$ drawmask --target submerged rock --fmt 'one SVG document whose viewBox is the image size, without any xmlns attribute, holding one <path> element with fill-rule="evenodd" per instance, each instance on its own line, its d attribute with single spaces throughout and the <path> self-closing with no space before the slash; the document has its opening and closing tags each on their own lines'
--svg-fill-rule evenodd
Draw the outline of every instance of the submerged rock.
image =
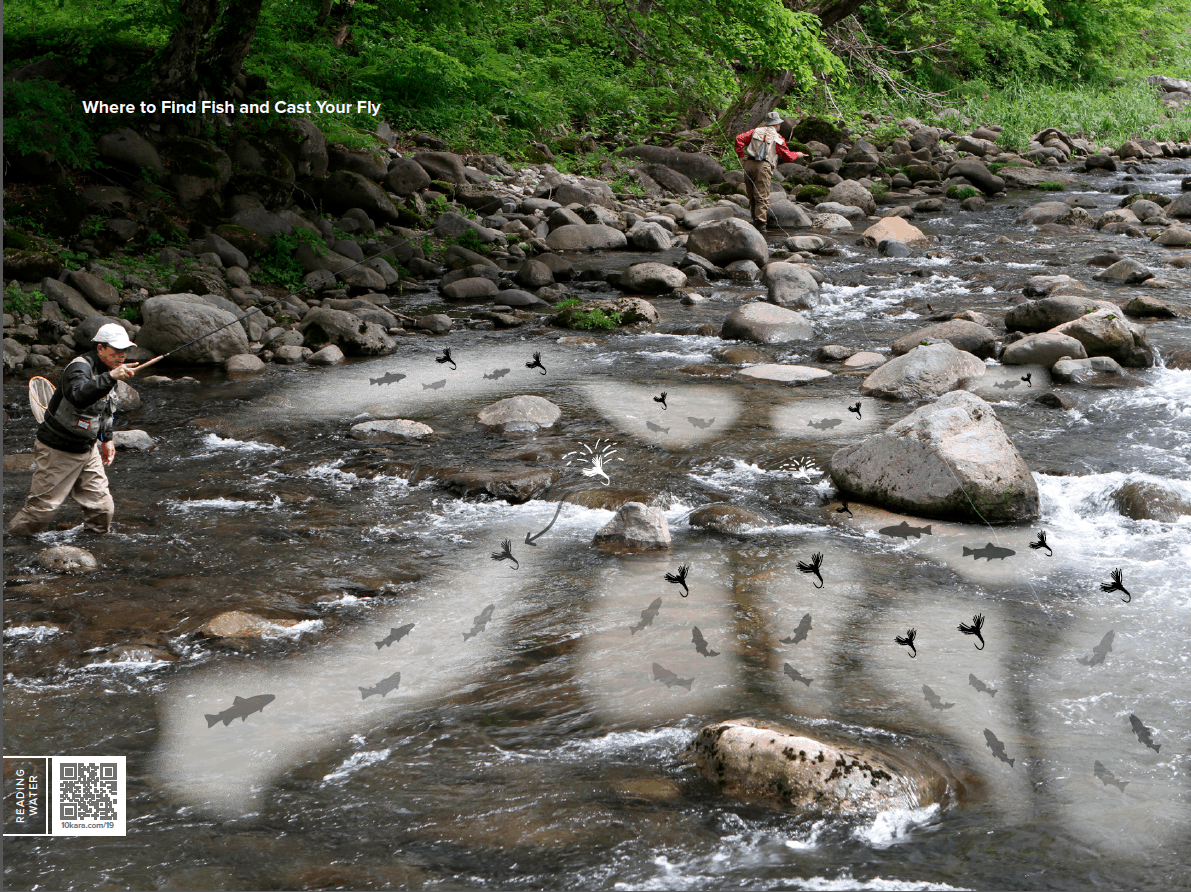
<svg viewBox="0 0 1191 892">
<path fill-rule="evenodd" d="M 795 311 L 762 302 L 753 302 L 737 308 L 725 318 L 720 335 L 722 339 L 748 340 L 765 344 L 777 344 L 808 340 L 813 337 L 813 326 L 803 315 Z"/>
<path fill-rule="evenodd" d="M 99 568 L 98 561 L 91 553 L 79 547 L 63 545 L 49 548 L 44 550 L 38 554 L 36 559 L 38 564 L 47 569 L 61 572 L 78 573 L 83 573 Z"/>
<path fill-rule="evenodd" d="M 693 527 L 719 533 L 736 534 L 752 528 L 769 526 L 768 522 L 758 515 L 744 508 L 727 504 L 712 504 L 696 510 L 689 517 L 689 524 Z"/>
<path fill-rule="evenodd" d="M 647 506 L 638 502 L 628 502 L 620 507 L 615 516 L 594 535 L 593 543 L 599 547 L 614 550 L 658 550 L 670 548 L 671 537 L 665 516 L 660 509 Z"/>
<path fill-rule="evenodd" d="M 561 410 L 548 399 L 532 395 L 521 395 L 500 400 L 480 410 L 478 417 L 479 424 L 488 429 L 503 432 L 533 432 L 553 426 L 561 416 Z"/>
<path fill-rule="evenodd" d="M 809 808 L 833 814 L 869 814 L 892 808 L 910 809 L 949 802 L 951 781 L 943 765 L 932 766 L 923 758 L 904 753 L 887 754 L 868 746 L 828 743 L 779 726 L 761 726 L 749 719 L 735 719 L 702 727 L 683 755 L 726 795 L 779 803 L 785 807 Z"/>
<path fill-rule="evenodd" d="M 992 357 L 995 352 L 995 337 L 986 327 L 970 321 L 954 319 L 924 328 L 898 338 L 892 345 L 893 356 L 903 355 L 921 344 L 924 339 L 940 339 L 948 342 L 957 349 L 967 352 L 981 359 Z"/>
<path fill-rule="evenodd" d="M 230 611 L 218 615 L 199 628 L 198 634 L 212 638 L 264 638 L 286 633 L 302 621 L 295 619 L 270 619 L 244 611 Z"/>
<path fill-rule="evenodd" d="M 1166 484 L 1147 481 L 1129 481 L 1116 490 L 1112 495 L 1113 502 L 1121 514 L 1134 520 L 1152 520 L 1167 523 L 1177 522 L 1181 517 L 1191 515 L 1191 495 L 1178 491 Z"/>
<path fill-rule="evenodd" d="M 969 380 L 983 376 L 987 372 L 984 363 L 972 354 L 957 349 L 948 342 L 915 347 L 907 353 L 885 363 L 866 378 L 861 387 L 862 394 L 907 400 L 931 397 L 954 390 Z"/>
<path fill-rule="evenodd" d="M 897 511 L 923 516 L 977 522 L 1006 523 L 1032 519 L 1040 513 L 1038 489 L 1026 463 L 1007 436 L 991 406 L 975 394 L 957 390 L 940 397 L 935 403 L 919 408 L 878 435 L 836 451 L 829 464 L 833 484 L 845 494 Z"/>
</svg>

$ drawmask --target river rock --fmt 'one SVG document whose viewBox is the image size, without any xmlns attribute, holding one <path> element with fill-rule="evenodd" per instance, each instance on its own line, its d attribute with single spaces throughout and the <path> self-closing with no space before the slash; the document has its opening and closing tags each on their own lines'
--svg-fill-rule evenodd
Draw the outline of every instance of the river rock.
<svg viewBox="0 0 1191 892">
<path fill-rule="evenodd" d="M 351 427 L 350 434 L 354 439 L 378 441 L 403 441 L 421 439 L 433 433 L 433 429 L 427 425 L 416 421 L 404 419 L 390 419 L 369 421 L 356 424 Z"/>
<path fill-rule="evenodd" d="M 1074 338 L 1059 332 L 1047 331 L 1028 335 L 1006 346 L 1001 357 L 1002 365 L 1037 365 L 1052 366 L 1065 356 L 1076 359 L 1085 358 L 1087 354 L 1082 344 Z"/>
<path fill-rule="evenodd" d="M 483 300 L 495 296 L 498 292 L 497 284 L 486 276 L 464 278 L 449 282 L 441 288 L 443 295 L 447 300 L 458 301 L 466 301 Z"/>
<path fill-rule="evenodd" d="M 641 220 L 634 224 L 626 234 L 628 241 L 634 248 L 644 251 L 668 251 L 672 245 L 672 240 L 669 232 L 658 223 Z"/>
<path fill-rule="evenodd" d="M 249 375 L 265 371 L 265 364 L 257 355 L 250 353 L 245 353 L 229 357 L 224 363 L 224 369 L 230 376 L 243 375 Z"/>
<path fill-rule="evenodd" d="M 562 413 L 558 406 L 545 398 L 529 395 L 520 395 L 500 400 L 480 410 L 478 417 L 479 424 L 487 429 L 503 432 L 532 432 L 551 427 L 558 421 Z"/>
<path fill-rule="evenodd" d="M 994 335 L 986 327 L 973 322 L 954 319 L 927 327 L 903 336 L 893 342 L 891 351 L 894 356 L 904 355 L 921 344 L 924 339 L 938 339 L 947 341 L 960 350 L 965 351 L 981 359 L 994 357 L 996 343 Z"/>
<path fill-rule="evenodd" d="M 831 373 L 825 370 L 807 366 L 772 363 L 766 363 L 741 369 L 736 374 L 742 377 L 756 380 L 793 385 L 801 385 L 833 377 Z"/>
<path fill-rule="evenodd" d="M 425 168 L 413 158 L 398 158 L 391 161 L 382 182 L 386 189 L 404 198 L 413 194 L 430 185 L 432 178 Z"/>
<path fill-rule="evenodd" d="M 198 634 L 210 638 L 265 638 L 283 634 L 299 624 L 301 620 L 281 618 L 270 619 L 245 611 L 230 611 L 217 615 L 198 629 Z"/>
<path fill-rule="evenodd" d="M 565 225 L 551 231 L 545 240 L 550 249 L 554 251 L 592 251 L 621 249 L 626 247 L 628 243 L 625 233 L 612 227 L 601 224 L 590 224 L 582 223 Z"/>
<path fill-rule="evenodd" d="M 748 719 L 735 719 L 703 727 L 682 755 L 726 795 L 759 800 L 798 810 L 841 815 L 871 814 L 890 809 L 914 809 L 948 800 L 950 783 L 944 769 L 928 765 L 925 760 L 901 752 L 895 757 L 866 746 L 827 743 L 781 726 L 757 723 Z"/>
<path fill-rule="evenodd" d="M 672 542 L 666 518 L 660 509 L 637 502 L 628 502 L 620 507 L 615 516 L 594 535 L 593 544 L 602 548 L 639 551 L 668 549 Z"/>
<path fill-rule="evenodd" d="M 1013 166 L 1008 166 L 1000 169 L 999 173 L 1005 187 L 1018 188 L 1035 188 L 1040 184 L 1046 182 L 1053 182 L 1067 187 L 1076 186 L 1079 182 L 1077 178 L 1050 168 L 1033 168 Z"/>
<path fill-rule="evenodd" d="M 307 361 L 310 365 L 319 366 L 332 366 L 342 364 L 346 359 L 345 355 L 338 345 L 334 344 L 329 344 L 308 357 Z"/>
<path fill-rule="evenodd" d="M 1126 258 L 1119 261 L 1093 276 L 1094 280 L 1121 285 L 1134 285 L 1139 284 L 1153 277 L 1154 273 L 1142 264 L 1130 258 Z"/>
<path fill-rule="evenodd" d="M 1166 523 L 1174 523 L 1179 521 L 1181 517 L 1191 515 L 1191 495 L 1175 489 L 1167 484 L 1148 481 L 1130 480 L 1117 489 L 1112 495 L 1113 502 L 1121 514 L 1134 520 L 1151 520 Z"/>
<path fill-rule="evenodd" d="M 767 301 L 780 307 L 804 309 L 813 309 L 820 304 L 820 284 L 807 269 L 795 264 L 777 261 L 765 265 L 763 279 L 767 286 Z"/>
<path fill-rule="evenodd" d="M 1153 352 L 1145 336 L 1145 328 L 1124 318 L 1124 313 L 1115 307 L 1111 310 L 1102 309 L 1058 326 L 1054 330 L 1074 338 L 1082 343 L 1089 357 L 1109 356 L 1125 366 L 1147 368 L 1153 365 Z"/>
<path fill-rule="evenodd" d="M 629 292 L 653 294 L 659 294 L 673 291 L 686 285 L 688 277 L 682 271 L 663 263 L 653 262 L 632 264 L 622 275 L 621 282 L 623 288 Z"/>
<path fill-rule="evenodd" d="M 813 328 L 810 322 L 798 312 L 763 302 L 753 302 L 738 307 L 725 318 L 720 335 L 722 339 L 746 340 L 766 344 L 781 344 L 796 341 L 805 341 L 813 338 Z"/>
<path fill-rule="evenodd" d="M 717 222 L 724 220 L 738 218 L 748 220 L 748 212 L 733 204 L 722 204 L 707 208 L 697 208 L 683 213 L 682 224 L 686 229 L 694 229 L 706 223 Z"/>
<path fill-rule="evenodd" d="M 812 227 L 817 230 L 825 232 L 849 232 L 854 230 L 851 221 L 841 215 L 827 213 L 829 214 L 816 214 L 811 217 Z"/>
<path fill-rule="evenodd" d="M 1007 181 L 1001 176 L 993 174 L 984 163 L 973 159 L 956 161 L 947 168 L 946 177 L 963 177 L 987 195 L 992 195 L 1004 191 Z M 1002 173 L 1007 169 L 1003 168 Z"/>
<path fill-rule="evenodd" d="M 779 228 L 786 230 L 812 227 L 812 219 L 800 205 L 783 197 L 774 196 L 770 198 L 769 211 L 769 221 L 771 226 L 776 224 Z"/>
<path fill-rule="evenodd" d="M 834 454 L 829 465 L 832 482 L 843 493 L 899 512 L 979 523 L 1024 522 L 1039 515 L 1039 494 L 1030 470 L 1004 431 L 992 407 L 975 394 L 955 390 L 918 409 L 883 432 L 856 445 L 845 447 Z"/>
<path fill-rule="evenodd" d="M 1186 218 L 1191 216 L 1191 191 L 1184 191 L 1184 193 L 1175 198 L 1173 202 L 1165 208 L 1166 214 L 1170 217 Z"/>
<path fill-rule="evenodd" d="M 753 512 L 738 506 L 721 503 L 716 503 L 698 509 L 691 513 L 688 520 L 690 526 L 708 531 L 729 534 L 738 534 L 754 528 L 769 526 L 769 522 Z"/>
<path fill-rule="evenodd" d="M 207 235 L 202 246 L 204 252 L 212 252 L 217 254 L 225 267 L 237 267 L 243 270 L 247 270 L 249 266 L 249 260 L 245 254 L 225 239 L 212 232 Z"/>
<path fill-rule="evenodd" d="M 1042 225 L 1054 222 L 1069 211 L 1070 207 L 1065 202 L 1055 201 L 1045 201 L 1034 205 L 1026 209 L 1019 214 L 1015 222 L 1020 224 L 1025 223 L 1036 225 Z"/>
<path fill-rule="evenodd" d="M 113 444 L 115 448 L 123 450 L 146 451 L 154 451 L 157 447 L 157 443 L 146 431 L 132 429 L 134 430 L 122 430 L 113 432 Z"/>
<path fill-rule="evenodd" d="M 688 251 L 701 256 L 720 266 L 735 260 L 746 259 L 752 260 L 759 265 L 764 265 L 768 259 L 768 247 L 763 235 L 748 222 L 735 218 L 700 224 L 688 234 L 687 245 Z"/>
<path fill-rule="evenodd" d="M 221 364 L 231 356 L 251 352 L 246 332 L 234 313 L 214 306 L 209 302 L 194 294 L 170 294 L 150 298 L 141 304 L 141 316 L 143 323 L 135 338 L 135 343 L 157 355 L 182 347 L 175 355 L 177 361 L 201 364 Z M 182 346 L 209 332 L 213 332 L 192 345 Z"/>
<path fill-rule="evenodd" d="M 53 278 L 45 277 L 41 284 L 41 290 L 46 297 L 54 302 L 66 313 L 70 316 L 84 320 L 99 313 L 98 309 L 90 304 L 79 291 Z"/>
<path fill-rule="evenodd" d="M 1182 224 L 1173 224 L 1163 231 L 1155 240 L 1157 244 L 1167 247 L 1185 247 L 1191 244 L 1191 230 L 1186 229 Z"/>
<path fill-rule="evenodd" d="M 62 545 L 45 549 L 36 556 L 37 563 L 44 568 L 53 571 L 73 573 L 86 573 L 99 567 L 98 561 L 90 552 L 75 546 Z"/>
<path fill-rule="evenodd" d="M 132 129 L 125 126 L 102 136 L 95 142 L 98 155 L 116 166 L 137 172 L 147 168 L 159 177 L 164 177 L 165 169 L 157 150 L 147 141 Z"/>
<path fill-rule="evenodd" d="M 719 161 L 710 155 L 696 152 L 684 152 L 677 149 L 646 145 L 639 145 L 624 148 L 620 154 L 630 157 L 636 157 L 646 162 L 664 165 L 684 175 L 692 181 L 713 185 L 722 182 L 725 176 L 725 169 Z"/>
<path fill-rule="evenodd" d="M 1189 315 L 1188 311 L 1184 310 L 1176 305 L 1171 305 L 1151 295 L 1142 295 L 1131 299 L 1124 307 L 1126 314 L 1133 317 L 1154 318 L 1176 318 L 1182 315 Z"/>
<path fill-rule="evenodd" d="M 833 202 L 861 209 L 865 215 L 873 215 L 876 211 L 876 203 L 871 191 L 855 180 L 844 180 L 830 188 L 824 199 L 829 202 Z"/>
<path fill-rule="evenodd" d="M 92 305 L 102 310 L 110 309 L 120 303 L 120 294 L 116 287 L 98 276 L 81 270 L 76 270 L 69 273 L 69 283 Z"/>
<path fill-rule="evenodd" d="M 1086 294 L 1091 297 L 1091 291 L 1076 279 L 1068 275 L 1063 274 L 1054 276 L 1034 276 L 1029 278 L 1023 288 L 1023 294 L 1029 297 L 1045 297 L 1060 291 L 1065 295 L 1074 294 Z"/>
<path fill-rule="evenodd" d="M 367 356 L 389 353 L 395 349 L 396 343 L 387 333 L 386 329 L 374 322 L 365 322 L 350 312 L 324 307 L 315 307 L 304 315 L 299 326 L 305 340 L 305 345 L 313 351 L 320 350 L 329 344 L 336 344 L 346 355 Z"/>
<path fill-rule="evenodd" d="M 1102 309 L 1116 309 L 1115 305 L 1109 302 L 1069 295 L 1060 295 L 1026 302 L 1013 307 L 1005 315 L 1005 325 L 1008 330 L 1026 332 L 1043 332 Z"/>
<path fill-rule="evenodd" d="M 949 343 L 938 343 L 925 346 L 918 346 L 901 356 L 888 361 L 867 377 L 860 388 L 863 394 L 902 400 L 931 398 L 963 386 L 967 380 L 984 376 L 986 369 L 984 363 L 973 355 L 955 348 Z"/>
</svg>

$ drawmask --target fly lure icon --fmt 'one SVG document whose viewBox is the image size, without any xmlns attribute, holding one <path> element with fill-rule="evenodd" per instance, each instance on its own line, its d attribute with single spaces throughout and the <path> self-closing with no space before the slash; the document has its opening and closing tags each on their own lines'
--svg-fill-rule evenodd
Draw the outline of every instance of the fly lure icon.
<svg viewBox="0 0 1191 892">
<path fill-rule="evenodd" d="M 597 440 L 593 447 L 582 443 L 582 452 L 574 451 L 566 454 L 562 457 L 567 460 L 572 456 L 576 456 L 575 461 L 580 464 L 587 464 L 587 468 L 581 469 L 581 474 L 585 477 L 603 477 L 605 486 L 610 484 L 610 478 L 605 468 L 605 464 L 611 461 L 623 461 L 623 458 L 613 458 L 616 452 L 614 444 L 610 442 L 601 447 L 601 441 Z"/>
</svg>

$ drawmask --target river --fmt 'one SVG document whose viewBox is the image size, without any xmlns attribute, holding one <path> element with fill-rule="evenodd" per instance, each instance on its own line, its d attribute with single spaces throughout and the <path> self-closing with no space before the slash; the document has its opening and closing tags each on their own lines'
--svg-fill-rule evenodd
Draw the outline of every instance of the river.
<svg viewBox="0 0 1191 892">
<path fill-rule="evenodd" d="M 720 338 L 699 333 L 760 288 L 718 282 L 695 307 L 658 298 L 662 321 L 652 333 L 594 333 L 588 343 L 557 343 L 563 332 L 540 328 L 409 337 L 394 355 L 324 369 L 276 366 L 250 382 L 196 370 L 197 383 L 139 387 L 145 407 L 123 422 L 156 438 L 157 451 L 121 453 L 111 470 L 117 533 L 101 540 L 83 533 L 73 512 L 34 549 L 6 542 L 4 715 L 7 753 L 128 757 L 128 836 L 5 840 L 5 886 L 12 889 L 260 889 L 305 888 L 548 889 L 808 889 L 1191 888 L 1191 515 L 1170 523 L 1123 518 L 1111 496 L 1126 481 L 1152 481 L 1191 494 L 1191 372 L 1159 366 L 1132 372 L 1143 387 L 1057 387 L 1074 405 L 1067 411 L 1036 403 L 1049 378 L 1011 387 L 1018 374 L 993 364 L 980 387 L 1037 479 L 1043 516 L 1030 526 L 996 528 L 907 518 L 932 534 L 900 540 L 877 531 L 904 518 L 854 503 L 845 515 L 823 475 L 832 452 L 909 414 L 907 405 L 863 398 L 862 419 L 850 417 L 862 374 L 791 388 L 715 373 Z M 1191 271 L 1162 268 L 1165 248 L 1123 236 L 1035 231 L 1012 221 L 1040 192 L 992 202 L 985 212 L 918 216 L 913 223 L 938 238 L 929 255 L 891 260 L 849 245 L 819 264 L 827 278 L 814 344 L 762 349 L 776 362 L 804 362 L 818 343 L 881 351 L 936 312 L 972 309 L 1000 320 L 1029 276 L 1065 272 L 1117 301 L 1137 291 L 1096 284 L 1084 259 L 1113 244 L 1179 284 L 1158 296 L 1191 307 Z M 739 715 L 940 755 L 963 781 L 949 805 L 849 819 L 794 814 L 722 797 L 680 759 L 700 726 Z M 521 504 L 456 497 L 431 479 L 435 468 L 550 468 L 562 475 L 549 496 Z M 590 540 L 626 496 L 662 506 L 675 541 L 663 557 L 620 557 L 595 550 Z M 479 408 L 521 392 L 547 397 L 563 410 L 556 427 L 528 440 L 483 433 L 473 423 Z M 236 608 L 299 622 L 267 640 L 235 648 L 196 635 L 207 619 Z M 1130 179 L 1148 191 L 1176 194 L 1187 163 L 1168 161 L 1099 179 L 1082 194 L 1103 211 L 1121 200 L 1107 190 Z M 416 418 L 437 432 L 423 443 L 371 445 L 348 437 L 350 424 L 364 416 Z M 735 537 L 691 529 L 689 512 L 714 501 L 750 509 L 770 524 Z M 40 546 L 67 543 L 91 549 L 102 568 L 84 577 L 47 574 L 32 563 Z M 1186 320 L 1149 322 L 1148 339 L 1163 354 L 1191 346 Z M 244 721 L 210 726 L 202 717 L 264 692 L 276 699 Z M 4 427 L 6 456 L 30 450 L 34 424 L 26 411 Z M 556 515 L 556 495 L 574 482 L 589 489 L 533 546 L 524 542 Z M 122 643 L 159 647 L 170 659 L 113 662 L 107 650 Z M 620 268 L 655 255 L 574 256 L 576 267 Z M 4 475 L 9 516 L 27 491 L 28 473 Z M 1007 559 L 976 561 L 962 551 L 992 543 L 1014 551 Z M 654 681 L 652 662 L 693 680 L 690 690 Z M 822 590 L 795 564 L 824 553 Z M 984 615 L 984 651 L 955 626 Z M 1099 589 L 1121 567 L 1131 602 Z M 689 598 L 662 576 L 689 564 Z M 1133 735 L 1131 713 L 1152 729 L 1157 753 Z M 809 612 L 814 629 L 800 644 L 783 643 Z M 1113 649 L 1099 665 L 1085 661 L 1111 629 Z M 381 697 L 362 693 L 398 671 L 399 687 Z M 649 627 L 629 631 L 656 597 L 664 601 Z M 989 752 L 984 728 L 1003 742 L 1012 767 Z M 1128 784 L 1122 791 L 1093 775 L 1096 761 Z M 917 628 L 916 660 L 892 639 Z M 695 653 L 692 625 L 720 655 Z M 407 376 L 393 386 L 368 383 L 390 370 Z M 607 476 L 582 476 L 596 452 Z M 1027 547 L 1043 529 L 1054 554 Z M 411 623 L 408 635 L 381 646 L 390 629 Z M 433 361 L 449 343 L 458 369 Z M 491 559 L 507 538 L 517 561 Z M 21 386 L 8 383 L 6 403 L 24 402 Z M 923 684 L 953 707 L 931 708 Z M 547 375 L 524 366 L 540 350 Z M 785 662 L 814 683 L 791 682 Z M 404 305 L 436 306 L 428 293 Z"/>
</svg>

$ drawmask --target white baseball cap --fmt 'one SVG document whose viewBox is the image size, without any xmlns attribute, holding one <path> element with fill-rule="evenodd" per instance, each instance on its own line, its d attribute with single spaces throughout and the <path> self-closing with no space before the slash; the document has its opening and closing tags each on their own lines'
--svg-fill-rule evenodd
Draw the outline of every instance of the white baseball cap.
<svg viewBox="0 0 1191 892">
<path fill-rule="evenodd" d="M 127 350 L 134 345 L 124 328 L 116 323 L 108 323 L 101 326 L 92 338 L 93 342 L 99 344 L 105 344 L 116 350 Z"/>
</svg>

